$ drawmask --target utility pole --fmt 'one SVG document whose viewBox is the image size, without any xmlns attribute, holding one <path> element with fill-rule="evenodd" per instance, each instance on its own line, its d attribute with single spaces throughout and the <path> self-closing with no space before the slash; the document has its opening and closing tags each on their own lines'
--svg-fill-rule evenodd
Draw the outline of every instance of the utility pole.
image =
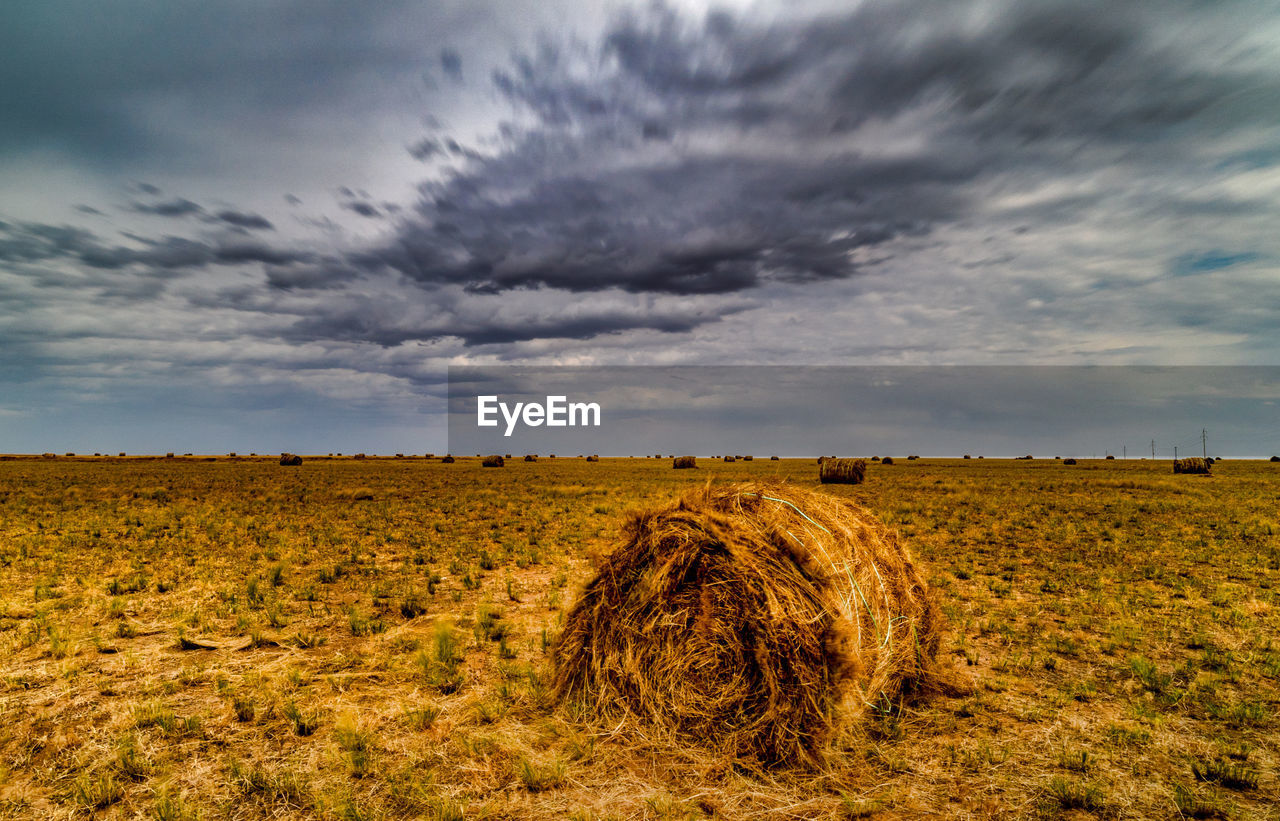
<svg viewBox="0 0 1280 821">
<path fill-rule="evenodd" d="M 1151 448 L 1152 458 L 1154 461 L 1155 457 L 1155 441 L 1153 438 L 1151 441 Z"/>
<path fill-rule="evenodd" d="M 1207 430 L 1202 427 L 1202 456 L 1207 458 Z"/>
<path fill-rule="evenodd" d="M 1123 445 L 1125 446 L 1122 446 L 1123 450 L 1123 458 L 1127 460 L 1127 445 Z"/>
<path fill-rule="evenodd" d="M 1174 454 L 1175 460 L 1176 462 L 1178 458 L 1177 451 L 1177 447 L 1175 444 L 1174 449 Z"/>
</svg>

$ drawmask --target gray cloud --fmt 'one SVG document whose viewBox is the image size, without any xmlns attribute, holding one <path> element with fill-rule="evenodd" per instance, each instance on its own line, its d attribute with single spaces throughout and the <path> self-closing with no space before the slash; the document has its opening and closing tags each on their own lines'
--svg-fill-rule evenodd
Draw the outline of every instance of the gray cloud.
<svg viewBox="0 0 1280 821">
<path fill-rule="evenodd" d="M 0 11 L 0 162 L 34 148 L 160 183 L 135 182 L 110 216 L 91 205 L 41 213 L 0 221 L 0 333 L 24 333 L 22 353 L 37 371 L 75 350 L 92 359 L 118 340 L 112 355 L 141 368 L 170 354 L 206 364 L 247 361 L 231 345 L 252 347 L 255 367 L 322 371 L 335 350 L 348 370 L 324 390 L 369 378 L 412 381 L 451 357 L 794 361 L 871 359 L 942 361 L 1192 357 L 1272 361 L 1280 341 L 1274 320 L 1277 201 L 1272 177 L 1280 158 L 1280 70 L 1269 57 L 1280 23 L 1273 11 L 1244 3 L 885 2 L 817 12 L 798 7 L 694 15 L 663 6 L 634 7 L 587 35 L 519 33 L 525 48 L 491 71 L 500 36 L 480 50 L 454 32 L 494 16 L 471 4 L 389 4 L 358 12 L 341 3 L 266 6 L 239 0 L 216 11 L 181 0 L 158 37 L 122 15 L 93 36 L 58 26 L 59 0 L 42 10 Z M 238 168 L 267 142 L 313 172 L 236 191 L 199 186 L 200 175 Z M 362 177 L 385 165 L 425 176 L 412 202 Z M 480 121 L 453 116 L 495 99 L 509 110 Z M 162 352 L 134 347 L 140 326 L 156 327 Z M 421 124 L 420 134 L 386 127 L 389 120 Z M 109 298 L 110 320 L 90 307 Z M 426 89 L 423 74 L 450 79 Z"/>
<path fill-rule="evenodd" d="M 228 209 L 219 211 L 215 216 L 218 220 L 228 225 L 239 228 L 258 230 L 274 230 L 274 226 L 270 221 L 258 214 L 240 212 L 235 210 Z"/>
<path fill-rule="evenodd" d="M 152 203 L 132 203 L 129 208 L 138 213 L 167 217 L 183 217 L 203 213 L 204 209 L 199 204 L 184 198 L 176 198 L 171 200 Z"/>
</svg>

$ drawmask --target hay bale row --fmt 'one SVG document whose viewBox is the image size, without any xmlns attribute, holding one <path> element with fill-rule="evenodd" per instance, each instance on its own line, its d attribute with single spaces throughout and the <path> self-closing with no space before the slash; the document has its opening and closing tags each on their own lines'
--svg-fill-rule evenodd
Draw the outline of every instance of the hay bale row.
<svg viewBox="0 0 1280 821">
<path fill-rule="evenodd" d="M 831 744 L 868 711 L 902 696 L 938 689 L 946 678 L 937 663 L 941 618 L 923 576 L 895 535 L 868 512 L 846 500 L 779 483 L 746 483 L 697 489 L 669 507 L 635 513 L 625 525 L 622 542 L 605 557 L 569 614 L 553 652 L 555 694 L 593 720 L 612 726 L 634 721 L 678 741 L 699 745 L 716 754 L 771 763 L 820 762 Z"/>
<path fill-rule="evenodd" d="M 691 456 L 684 456 L 674 457 L 673 462 L 673 469 L 689 469 L 696 468 L 696 457 L 689 455 Z"/>
<path fill-rule="evenodd" d="M 279 464 L 282 466 L 300 466 L 303 462 L 302 457 L 299 455 L 288 453 L 281 453 Z"/>
<path fill-rule="evenodd" d="M 865 480 L 866 464 L 865 459 L 841 458 L 823 459 L 819 467 L 819 478 L 821 483 L 861 484 Z"/>
<path fill-rule="evenodd" d="M 1173 465 L 1173 472 L 1176 474 L 1211 474 L 1211 463 L 1207 460 L 1201 457 L 1190 457 L 1188 458 L 1174 460 Z"/>
</svg>

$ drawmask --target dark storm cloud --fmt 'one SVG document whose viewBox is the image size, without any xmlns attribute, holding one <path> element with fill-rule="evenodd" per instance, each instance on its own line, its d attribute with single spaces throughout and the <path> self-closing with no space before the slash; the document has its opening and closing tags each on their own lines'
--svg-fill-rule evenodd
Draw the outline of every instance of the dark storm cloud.
<svg viewBox="0 0 1280 821">
<path fill-rule="evenodd" d="M 361 200 L 352 200 L 341 203 L 342 208 L 365 218 L 380 218 L 383 216 L 376 206 L 368 202 Z"/>
<path fill-rule="evenodd" d="M 576 292 L 615 289 L 638 293 L 705 294 L 750 290 L 770 281 L 811 282 L 854 277 L 865 263 L 857 252 L 961 222 L 976 207 L 977 183 L 1013 169 L 1034 179 L 1081 168 L 1080 147 L 1099 141 L 1138 148 L 1163 142 L 1190 145 L 1196 137 L 1261 123 L 1280 109 L 1280 86 L 1274 72 L 1195 59 L 1159 38 L 1162 12 L 1155 7 L 1037 3 L 986 5 L 906 3 L 865 5 L 851 13 L 762 28 L 722 13 L 698 23 L 662 8 L 625 17 L 604 35 L 598 49 L 545 46 L 493 75 L 498 92 L 537 117 L 536 128 L 507 130 L 506 149 L 494 156 L 468 155 L 472 164 L 441 183 L 426 186 L 416 219 L 404 223 L 393 241 L 355 256 L 366 267 L 386 266 L 421 284 L 451 283 L 481 294 L 533 287 Z M 857 128 L 916 116 L 915 130 L 888 137 L 916 143 L 907 151 L 871 139 L 860 151 Z M 1084 195 L 1036 205 L 1040 219 L 1071 219 L 1096 202 Z M 409 149 L 420 160 L 459 151 L 455 142 L 430 136 Z M 717 151 L 694 151 L 679 143 L 657 152 L 644 146 L 683 140 L 715 141 Z M 1191 201 L 1168 198 L 1164 207 L 1197 209 Z M 1178 7 L 1190 16 L 1204 12 L 1191 5 Z"/>
<path fill-rule="evenodd" d="M 453 337 L 468 345 L 593 338 L 631 329 L 681 335 L 743 308 L 727 298 L 752 291 L 786 302 L 817 283 L 827 288 L 895 262 L 936 242 L 935 266 L 976 278 L 1020 265 L 1020 253 L 997 245 L 948 253 L 945 232 L 1027 238 L 1086 219 L 1113 217 L 1112 258 L 1164 220 L 1196 224 L 1243 219 L 1275 211 L 1266 192 L 1201 193 L 1199 185 L 1179 184 L 1222 164 L 1274 164 L 1280 156 L 1273 128 L 1280 107 L 1280 71 L 1245 50 L 1230 51 L 1259 22 L 1246 5 L 1047 2 L 865 3 L 852 10 L 759 23 L 727 12 L 692 17 L 659 5 L 624 13 L 594 39 L 550 38 L 491 75 L 492 90 L 517 110 L 490 138 L 447 132 L 433 119 L 430 133 L 405 145 L 435 172 L 411 210 L 354 186 L 337 189 L 337 207 L 385 233 L 316 254 L 245 233 L 275 229 L 266 217 L 232 208 L 211 212 L 184 198 L 148 199 L 131 207 L 149 215 L 196 218 L 240 230 L 239 240 L 137 236 L 132 246 L 110 244 L 79 227 L 32 226 L 0 231 L 0 260 L 74 262 L 144 275 L 213 266 L 262 265 L 257 292 L 244 282 L 190 298 L 268 315 L 307 307 L 290 340 L 368 341 L 379 345 Z M 375 52 L 325 36 L 296 53 L 271 54 L 256 32 L 217 48 L 227 70 L 216 83 L 252 89 L 256 101 L 281 110 L 316 103 L 344 70 L 399 73 L 405 64 L 462 80 L 462 56 L 455 49 Z M 1269 259 L 1265 247 L 1235 236 L 1160 250 L 1154 276 L 1228 270 Z M 1063 295 L 1053 282 L 1021 282 L 997 295 L 1036 303 L 1037 313 Z M 171 88 L 187 83 L 227 103 L 185 63 Z M 477 320 L 476 305 L 537 303 L 537 311 L 493 312 Z M 626 306 L 571 313 L 582 299 L 632 299 Z M 922 291 L 905 317 L 921 323 L 934 294 Z M 298 217 L 340 238 L 344 227 L 313 213 Z M 703 301 L 696 312 L 644 302 L 674 298 Z M 1188 316 L 1187 306 L 1162 296 L 1171 309 L 1159 321 Z M 1034 197 L 1015 196 L 1062 179 L 1073 183 Z M 322 4 L 318 19 L 333 22 L 345 13 Z M 1035 350 L 1032 340 L 1008 341 L 1008 352 Z M 231 55 L 257 59 L 252 78 Z M 239 21 L 275 14 L 245 6 Z M 355 311 L 353 293 L 379 298 Z M 421 317 L 398 312 L 405 303 L 423 308 Z M 1104 277 L 1081 288 L 1091 293 L 1106 287 Z"/>
<path fill-rule="evenodd" d="M 231 265 L 262 263 L 278 266 L 310 261 L 315 257 L 312 253 L 260 243 L 234 240 L 211 243 L 178 236 L 167 236 L 155 239 L 136 234 L 127 234 L 136 246 L 111 245 L 104 243 L 94 232 L 78 227 L 30 223 L 14 224 L 0 223 L 0 262 L 35 263 L 58 261 L 78 263 L 92 269 L 114 270 L 132 267 L 144 274 L 151 272 L 171 272 L 182 269 L 200 268 L 210 264 Z"/>
<path fill-rule="evenodd" d="M 270 221 L 258 214 L 240 212 L 233 210 L 222 210 L 215 215 L 218 220 L 230 226 L 247 229 L 260 230 L 274 230 L 274 226 Z"/>
<path fill-rule="evenodd" d="M 461 56 L 457 51 L 450 49 L 446 49 L 441 51 L 440 58 L 441 67 L 445 75 L 456 81 L 461 81 L 462 77 L 462 60 Z"/>
<path fill-rule="evenodd" d="M 573 316 L 522 316 L 518 322 L 505 323 L 495 318 L 469 318 L 446 313 L 418 322 L 407 321 L 391 310 L 380 310 L 375 306 L 362 305 L 359 310 L 336 311 L 324 316 L 308 316 L 295 322 L 285 335 L 296 341 L 331 340 L 370 342 L 386 347 L 394 347 L 408 341 L 428 341 L 454 337 L 469 347 L 520 342 L 538 339 L 584 339 L 631 330 L 650 330 L 666 333 L 684 333 L 722 318 L 720 314 L 682 311 L 636 313 L 623 311 L 602 311 Z"/>
<path fill-rule="evenodd" d="M 183 217 L 203 213 L 204 209 L 199 204 L 184 198 L 176 198 L 171 200 L 152 203 L 131 203 L 130 210 L 140 213 L 166 217 Z"/>
</svg>

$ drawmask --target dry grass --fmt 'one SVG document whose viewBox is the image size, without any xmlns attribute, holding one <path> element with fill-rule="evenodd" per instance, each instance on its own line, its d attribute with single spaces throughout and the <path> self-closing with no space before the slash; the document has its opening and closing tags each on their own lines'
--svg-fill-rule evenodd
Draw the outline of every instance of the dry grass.
<svg viewBox="0 0 1280 821">
<path fill-rule="evenodd" d="M 0 817 L 28 819 L 600 818 L 1099 817 L 1111 818 L 1272 817 L 1280 799 L 1280 646 L 1279 470 L 1262 460 L 1216 463 L 1211 481 L 1171 475 L 1169 462 L 1083 460 L 1070 472 L 1049 461 L 920 459 L 858 486 L 827 485 L 823 493 L 855 501 L 900 534 L 924 568 L 949 625 L 939 649 L 974 681 L 974 693 L 895 704 L 866 713 L 818 771 L 755 771 L 640 728 L 602 731 L 552 704 L 550 653 L 578 589 L 595 575 L 591 560 L 616 543 L 623 513 L 662 505 L 713 480 L 780 479 L 816 490 L 812 459 L 705 464 L 680 472 L 657 460 L 542 460 L 485 472 L 477 460 L 307 458 L 305 469 L 280 471 L 275 457 L 149 459 L 111 456 L 0 461 L 0 763 Z"/>
</svg>

